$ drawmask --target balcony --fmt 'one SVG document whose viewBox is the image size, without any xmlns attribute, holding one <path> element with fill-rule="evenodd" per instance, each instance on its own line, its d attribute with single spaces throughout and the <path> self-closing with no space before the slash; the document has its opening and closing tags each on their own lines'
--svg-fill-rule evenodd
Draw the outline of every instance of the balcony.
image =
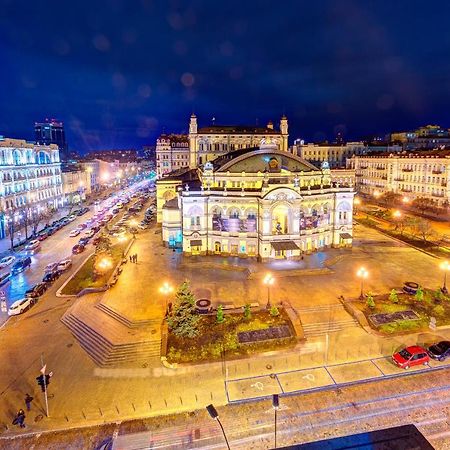
<svg viewBox="0 0 450 450">
<path fill-rule="evenodd" d="M 368 169 L 368 167 L 366 164 L 365 166 L 361 165 L 360 168 L 361 169 L 366 170 L 364 169 Z"/>
<path fill-rule="evenodd" d="M 413 169 L 405 168 L 401 170 L 403 171 L 401 172 L 409 172 L 407 173 L 412 172 L 413 172 Z"/>
<path fill-rule="evenodd" d="M 444 194 L 438 193 L 434 192 L 436 193 L 431 193 L 432 198 L 433 197 L 442 198 L 444 197 Z"/>
<path fill-rule="evenodd" d="M 385 170 L 385 168 L 381 166 L 377 166 L 376 165 L 375 170 Z"/>
<path fill-rule="evenodd" d="M 384 180 L 387 180 L 387 175 L 382 175 L 382 177 L 380 177 Z"/>
<path fill-rule="evenodd" d="M 445 182 L 441 182 L 441 186 L 443 187 L 446 187 L 447 186 L 447 182 L 443 181 Z"/>
<path fill-rule="evenodd" d="M 394 178 L 394 181 L 398 181 L 401 182 L 405 181 L 405 179 L 401 177 L 396 177 L 398 178 Z"/>
<path fill-rule="evenodd" d="M 439 170 L 434 170 L 433 169 L 432 174 L 438 175 L 443 173 L 443 171 Z"/>
</svg>

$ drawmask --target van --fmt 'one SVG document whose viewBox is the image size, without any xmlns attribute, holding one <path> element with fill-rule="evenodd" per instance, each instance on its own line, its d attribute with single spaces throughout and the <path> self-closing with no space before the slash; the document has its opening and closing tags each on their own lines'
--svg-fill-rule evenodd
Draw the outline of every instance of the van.
<svg viewBox="0 0 450 450">
<path fill-rule="evenodd" d="M 24 271 L 25 269 L 31 265 L 31 261 L 32 262 L 30 257 L 26 257 L 17 262 L 13 265 L 11 271 L 11 275 L 14 275 Z"/>
</svg>

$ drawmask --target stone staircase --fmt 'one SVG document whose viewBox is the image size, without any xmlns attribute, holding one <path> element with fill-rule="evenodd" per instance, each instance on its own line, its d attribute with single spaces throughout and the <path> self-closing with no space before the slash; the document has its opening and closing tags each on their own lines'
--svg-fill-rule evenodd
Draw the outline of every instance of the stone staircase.
<svg viewBox="0 0 450 450">
<path fill-rule="evenodd" d="M 160 327 L 162 321 L 158 319 L 145 320 L 137 321 L 131 321 L 127 318 L 105 304 L 101 302 L 97 304 L 96 303 L 95 307 L 123 324 L 129 328 L 135 329 L 143 327 Z"/>
<path fill-rule="evenodd" d="M 141 365 L 156 357 L 161 355 L 161 331 L 162 319 L 156 319 L 133 323 L 112 309 L 100 303 L 94 299 L 88 299 L 89 296 L 74 304 L 63 316 L 61 320 L 69 329 L 80 345 L 88 354 L 94 362 L 100 366 L 107 367 L 122 365 Z"/>
<path fill-rule="evenodd" d="M 327 305 L 318 305 L 303 307 L 296 309 L 301 318 L 306 315 L 312 317 L 314 320 L 314 316 L 319 316 L 317 322 L 313 321 L 302 321 L 303 330 L 306 338 L 311 337 L 323 336 L 329 333 L 341 331 L 346 329 L 359 327 L 358 322 L 346 312 L 342 304 L 331 304 Z M 333 317 L 337 315 L 339 317 Z"/>
</svg>

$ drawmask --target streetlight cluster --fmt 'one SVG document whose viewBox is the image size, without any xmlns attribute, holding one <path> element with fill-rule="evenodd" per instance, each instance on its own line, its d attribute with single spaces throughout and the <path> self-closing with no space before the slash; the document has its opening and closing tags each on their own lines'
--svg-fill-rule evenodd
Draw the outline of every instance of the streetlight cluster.
<svg viewBox="0 0 450 450">
<path fill-rule="evenodd" d="M 362 300 L 364 297 L 364 280 L 368 277 L 369 273 L 366 269 L 365 267 L 360 267 L 357 272 L 356 274 L 359 279 L 360 277 L 361 282 L 360 287 L 360 297 L 358 297 Z"/>
<path fill-rule="evenodd" d="M 271 273 L 267 273 L 264 278 L 263 281 L 263 282 L 267 287 L 267 306 L 266 304 L 267 309 L 270 309 L 271 307 L 270 296 L 270 288 L 274 283 L 275 279 L 272 275 Z"/>
</svg>

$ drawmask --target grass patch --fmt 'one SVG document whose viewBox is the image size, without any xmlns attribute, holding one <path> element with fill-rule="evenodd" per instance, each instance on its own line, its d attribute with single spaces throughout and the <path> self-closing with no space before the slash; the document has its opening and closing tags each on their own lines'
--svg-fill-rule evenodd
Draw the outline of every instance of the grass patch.
<svg viewBox="0 0 450 450">
<path fill-rule="evenodd" d="M 282 347 L 294 345 L 296 341 L 295 337 L 286 338 L 241 345 L 238 340 L 238 333 L 245 331 L 256 331 L 287 324 L 290 326 L 291 322 L 282 309 L 280 309 L 280 315 L 274 317 L 267 311 L 253 312 L 251 318 L 246 319 L 243 314 L 224 314 L 224 323 L 218 324 L 215 315 L 201 316 L 200 329 L 199 335 L 194 338 L 182 338 L 169 333 L 168 342 L 168 352 L 167 357 L 170 362 L 193 362 L 218 360 L 222 357 L 229 358 L 260 352 L 278 350 Z"/>
<path fill-rule="evenodd" d="M 123 253 L 128 243 L 121 244 L 117 244 L 111 247 L 111 256 L 113 263 L 111 268 L 100 275 L 98 275 L 94 280 L 94 267 L 95 255 L 91 255 L 76 274 L 66 285 L 61 292 L 64 295 L 76 295 L 85 288 L 100 288 L 106 285 L 107 282 L 111 276 L 116 266 L 122 258 Z"/>
</svg>

